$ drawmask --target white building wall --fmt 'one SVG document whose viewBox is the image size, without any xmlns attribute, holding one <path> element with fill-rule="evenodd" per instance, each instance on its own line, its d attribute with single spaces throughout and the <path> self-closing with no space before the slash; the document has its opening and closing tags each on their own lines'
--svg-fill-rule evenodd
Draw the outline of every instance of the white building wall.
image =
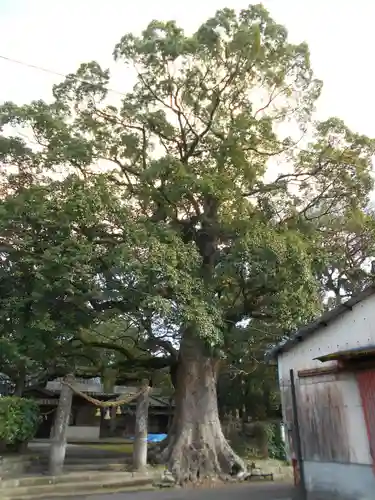
<svg viewBox="0 0 375 500">
<path fill-rule="evenodd" d="M 352 310 L 345 313 L 325 327 L 323 326 L 318 330 L 305 339 L 299 344 L 294 346 L 288 351 L 280 355 L 278 360 L 279 368 L 279 377 L 282 379 L 289 379 L 289 370 L 292 368 L 296 370 L 315 368 L 325 366 L 329 366 L 330 361 L 323 364 L 314 358 L 328 354 L 336 351 L 371 345 L 375 345 L 375 295 L 373 295 L 354 306 Z"/>
<path fill-rule="evenodd" d="M 308 393 L 310 383 L 312 391 L 317 388 L 316 384 L 329 385 L 340 391 L 346 425 L 347 436 L 350 452 L 350 459 L 347 464 L 341 463 L 322 463 L 315 461 L 305 463 L 305 473 L 309 491 L 328 490 L 342 494 L 344 489 L 353 488 L 353 498 L 365 498 L 370 487 L 375 488 L 375 478 L 372 468 L 373 461 L 370 452 L 366 427 L 360 395 L 355 375 L 348 373 L 337 376 L 325 375 L 301 380 L 303 390 Z M 353 306 L 352 310 L 347 312 L 326 326 L 315 332 L 279 356 L 278 361 L 279 378 L 281 387 L 288 385 L 290 378 L 290 369 L 294 369 L 296 379 L 299 370 L 327 367 L 337 362 L 333 361 L 322 363 L 314 358 L 338 351 L 371 345 L 375 345 L 375 294 Z M 350 479 L 345 483 L 343 475 Z M 341 478 L 341 487 L 337 478 Z"/>
</svg>

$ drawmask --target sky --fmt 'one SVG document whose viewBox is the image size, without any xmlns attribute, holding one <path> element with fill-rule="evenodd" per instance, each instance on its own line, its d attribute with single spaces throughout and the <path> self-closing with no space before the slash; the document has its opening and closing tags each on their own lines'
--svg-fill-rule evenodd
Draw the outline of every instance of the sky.
<svg viewBox="0 0 375 500">
<path fill-rule="evenodd" d="M 0 0 L 0 56 L 17 60 L 64 74 L 75 71 L 80 63 L 95 59 L 105 67 L 112 65 L 112 49 L 122 35 L 130 31 L 139 32 L 153 19 L 174 19 L 189 32 L 193 31 L 219 8 L 228 7 L 239 9 L 247 7 L 248 0 L 190 0 L 183 2 L 172 0 L 63 0 Z M 375 137 L 375 100 L 373 96 L 373 61 L 375 2 L 368 0 L 266 0 L 262 3 L 269 9 L 274 19 L 287 27 L 292 42 L 306 41 L 310 45 L 312 63 L 316 76 L 324 81 L 323 93 L 318 104 L 318 117 L 338 116 L 344 119 L 348 125 L 357 131 Z M 0 102 L 11 100 L 21 103 L 36 99 L 49 99 L 52 84 L 61 81 L 59 77 L 5 60 L 0 58 Z M 126 70 L 117 69 L 111 87 L 122 91 L 127 79 Z"/>
</svg>

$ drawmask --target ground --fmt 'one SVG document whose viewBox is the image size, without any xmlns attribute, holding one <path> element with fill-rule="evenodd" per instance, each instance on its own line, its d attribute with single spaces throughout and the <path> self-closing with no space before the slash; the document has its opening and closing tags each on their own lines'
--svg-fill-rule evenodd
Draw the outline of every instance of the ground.
<svg viewBox="0 0 375 500">
<path fill-rule="evenodd" d="M 270 482 L 248 482 L 227 487 L 207 489 L 168 489 L 149 492 L 124 493 L 95 495 L 75 497 L 68 497 L 72 500 L 229 500 L 292 500 L 293 496 L 293 489 L 289 484 L 276 482 Z M 123 456 L 124 452 L 116 446 L 111 445 L 107 446 L 92 444 L 91 446 L 74 444 L 69 444 L 67 448 L 67 457 L 72 459 L 77 458 L 85 459 L 89 461 L 96 458 L 100 459 L 117 460 L 119 455 Z M 40 453 L 48 454 L 49 442 L 35 442 L 30 445 L 30 449 Z"/>
<path fill-rule="evenodd" d="M 131 443 L 126 443 L 122 444 L 93 444 L 88 447 L 97 450 L 99 450 L 111 452 L 111 451 L 119 453 L 124 453 L 130 455 L 133 453 L 133 444 Z"/>
<path fill-rule="evenodd" d="M 124 493 L 105 495 L 107 494 L 82 497 L 71 498 L 70 500 L 226 500 L 230 499 L 237 500 L 292 500 L 293 496 L 293 488 L 289 485 L 281 483 L 247 483 L 239 485 L 234 485 L 230 487 L 209 489 L 181 489 L 165 490 L 149 492 Z"/>
<path fill-rule="evenodd" d="M 69 458 L 73 457 L 77 457 L 88 460 L 89 463 L 91 459 L 101 458 L 116 459 L 126 454 L 129 455 L 132 451 L 132 445 L 126 443 L 122 445 L 114 444 L 109 444 L 107 445 L 91 443 L 85 444 L 77 444 L 69 443 L 67 446 L 66 456 Z M 40 441 L 35 441 L 29 444 L 28 449 L 39 454 L 48 455 L 49 453 L 50 442 L 47 440 L 38 440 Z"/>
</svg>

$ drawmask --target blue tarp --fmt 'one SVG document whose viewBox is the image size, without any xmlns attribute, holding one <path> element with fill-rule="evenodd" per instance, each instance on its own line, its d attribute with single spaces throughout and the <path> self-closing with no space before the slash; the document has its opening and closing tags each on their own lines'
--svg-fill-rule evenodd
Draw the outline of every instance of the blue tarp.
<svg viewBox="0 0 375 500">
<path fill-rule="evenodd" d="M 154 443 L 163 441 L 167 436 L 167 434 L 148 434 L 147 441 L 150 442 Z M 133 440 L 134 440 L 134 436 L 132 436 L 128 439 Z"/>
<path fill-rule="evenodd" d="M 148 442 L 159 442 L 163 440 L 167 437 L 167 434 L 148 434 Z"/>
</svg>

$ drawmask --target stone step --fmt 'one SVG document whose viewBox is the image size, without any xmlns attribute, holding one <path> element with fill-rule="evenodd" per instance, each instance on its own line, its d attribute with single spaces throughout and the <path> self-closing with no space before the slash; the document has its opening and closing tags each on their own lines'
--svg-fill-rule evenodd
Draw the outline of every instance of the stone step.
<svg viewBox="0 0 375 500">
<path fill-rule="evenodd" d="M 142 491 L 153 491 L 156 489 L 151 485 L 147 485 L 143 486 L 125 486 L 113 488 L 111 487 L 103 489 L 104 488 L 96 489 L 89 489 L 82 491 L 76 493 L 80 496 L 76 496 L 75 492 L 54 493 L 43 494 L 39 494 L 39 493 L 35 495 L 30 493 L 21 495 L 13 496 L 2 497 L 1 500 L 58 500 L 64 498 L 71 498 L 73 494 L 75 499 L 88 500 L 87 496 L 98 496 L 103 494 L 107 495 L 137 492 Z M 286 500 L 292 500 L 291 498 Z"/>
<path fill-rule="evenodd" d="M 94 471 L 90 473 L 72 473 L 56 477 L 34 476 L 6 480 L 1 482 L 0 493 L 1 500 L 20 500 L 24 498 L 32 499 L 42 498 L 49 499 L 76 494 L 87 494 L 99 491 L 130 489 L 137 490 L 140 488 L 146 488 L 151 489 L 155 476 L 150 474 L 114 473 L 102 473 Z"/>
<path fill-rule="evenodd" d="M 131 463 L 116 461 L 103 460 L 99 462 L 97 461 L 89 461 L 82 460 L 82 461 L 68 462 L 64 464 L 64 473 L 83 471 L 81 472 L 91 472 L 96 471 L 101 472 L 105 471 L 114 472 L 127 471 L 131 470 Z M 33 474 L 48 473 L 48 461 L 42 461 L 41 462 L 35 463 L 28 469 L 28 474 Z"/>
<path fill-rule="evenodd" d="M 46 485 L 66 483 L 79 481 L 79 482 L 95 480 L 104 480 L 109 477 L 112 479 L 137 478 L 140 474 L 129 472 L 115 472 L 110 474 L 93 470 L 90 471 L 66 473 L 58 476 L 38 475 L 29 475 L 21 477 L 5 479 L 0 482 L 0 489 L 19 488 L 19 487 L 39 485 Z M 146 476 L 143 473 L 141 477 Z"/>
<path fill-rule="evenodd" d="M 100 465 L 101 464 L 113 463 L 124 464 L 131 463 L 133 458 L 125 457 L 118 455 L 110 455 L 103 457 L 71 457 L 65 457 L 64 464 L 68 465 L 83 464 L 87 464 L 87 463 Z M 35 464 L 48 464 L 48 457 L 41 457 L 34 461 Z"/>
<path fill-rule="evenodd" d="M 70 471 L 74 472 L 75 471 L 124 471 L 129 470 L 128 464 L 122 463 L 110 463 L 101 463 L 100 464 L 94 463 L 84 463 L 68 464 L 64 465 L 64 471 L 68 472 Z"/>
<path fill-rule="evenodd" d="M 131 470 L 130 466 L 123 464 L 113 464 L 109 463 L 105 464 L 93 464 L 88 463 L 84 464 L 71 464 L 65 465 L 63 469 L 64 473 L 79 472 L 95 472 L 93 471 L 102 472 L 116 472 L 127 471 Z M 48 475 L 48 466 L 39 465 L 29 469 L 27 475 L 38 474 L 43 474 Z"/>
</svg>

